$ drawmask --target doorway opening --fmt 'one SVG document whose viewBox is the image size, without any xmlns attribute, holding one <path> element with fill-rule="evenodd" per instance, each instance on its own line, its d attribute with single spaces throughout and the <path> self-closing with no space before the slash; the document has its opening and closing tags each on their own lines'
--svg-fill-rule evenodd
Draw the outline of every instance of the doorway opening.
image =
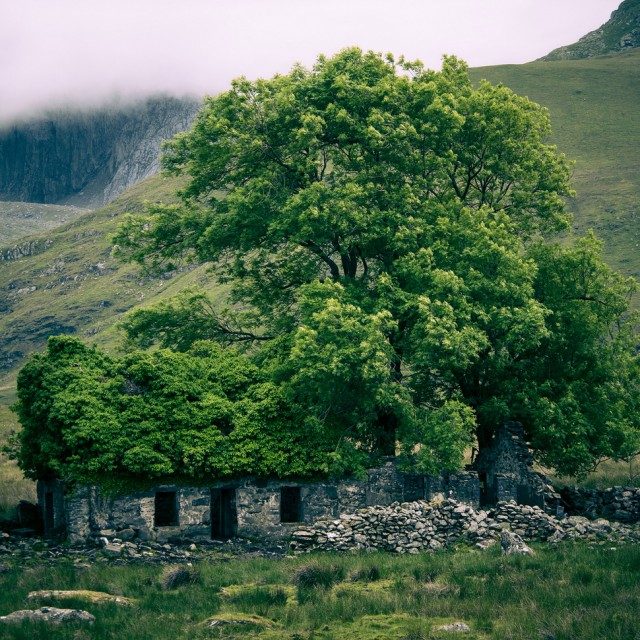
<svg viewBox="0 0 640 640">
<path fill-rule="evenodd" d="M 46 535 L 52 533 L 55 528 L 54 496 L 52 491 L 46 491 L 44 498 L 44 529 Z"/>
<path fill-rule="evenodd" d="M 234 488 L 220 488 L 211 490 L 211 537 L 214 539 L 229 539 L 235 537 L 237 528 L 236 491 Z"/>
<path fill-rule="evenodd" d="M 479 472 L 480 492 L 480 505 L 485 506 L 494 505 L 496 502 L 495 479 L 489 478 L 486 472 Z"/>
</svg>

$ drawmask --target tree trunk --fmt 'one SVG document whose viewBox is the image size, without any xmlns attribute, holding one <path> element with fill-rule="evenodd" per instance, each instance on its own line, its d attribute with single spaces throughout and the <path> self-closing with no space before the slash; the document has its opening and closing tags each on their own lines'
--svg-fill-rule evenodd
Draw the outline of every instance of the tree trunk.
<svg viewBox="0 0 640 640">
<path fill-rule="evenodd" d="M 380 410 L 378 417 L 378 423 L 379 429 L 377 443 L 377 449 L 383 456 L 396 456 L 396 450 L 397 432 L 399 424 L 397 416 L 390 409 Z M 392 377 L 395 382 L 400 383 L 402 376 L 401 369 L 402 357 L 400 352 L 396 348 L 396 356 L 393 360 L 390 365 Z"/>
</svg>

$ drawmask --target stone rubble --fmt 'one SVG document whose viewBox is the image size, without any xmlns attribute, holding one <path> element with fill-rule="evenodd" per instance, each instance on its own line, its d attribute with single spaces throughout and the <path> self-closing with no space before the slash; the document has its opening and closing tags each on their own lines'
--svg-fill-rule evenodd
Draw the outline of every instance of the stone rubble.
<svg viewBox="0 0 640 640">
<path fill-rule="evenodd" d="M 0 572 L 10 570 L 12 566 L 28 567 L 64 559 L 71 560 L 78 568 L 90 566 L 95 563 L 113 565 L 169 565 L 174 565 L 194 563 L 206 559 L 218 559 L 229 556 L 244 556 L 281 557 L 288 552 L 285 544 L 256 544 L 252 542 L 237 539 L 226 541 L 200 541 L 196 544 L 193 540 L 185 539 L 171 543 L 162 544 L 152 541 L 123 542 L 120 538 L 102 536 L 106 542 L 93 541 L 75 544 L 60 543 L 36 537 L 25 538 L 0 532 Z"/>
<path fill-rule="evenodd" d="M 640 542 L 640 527 L 600 519 L 592 521 L 580 516 L 555 517 L 534 506 L 519 505 L 512 501 L 499 503 L 488 511 L 478 510 L 450 499 L 429 502 L 423 501 L 369 507 L 332 519 L 320 519 L 310 526 L 302 526 L 292 534 L 291 548 L 295 553 L 316 550 L 344 551 L 351 550 L 382 550 L 414 554 L 427 550 L 438 550 L 460 542 L 466 542 L 484 548 L 496 542 L 504 530 L 509 531 L 527 541 L 550 541 L 583 539 L 595 542 Z"/>
</svg>

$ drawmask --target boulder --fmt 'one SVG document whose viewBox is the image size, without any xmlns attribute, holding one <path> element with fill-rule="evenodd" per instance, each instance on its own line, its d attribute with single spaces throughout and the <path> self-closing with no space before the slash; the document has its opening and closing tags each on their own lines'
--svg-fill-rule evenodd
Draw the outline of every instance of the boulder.
<svg viewBox="0 0 640 640">
<path fill-rule="evenodd" d="M 461 622 L 452 622 L 454 623 L 440 625 L 435 627 L 435 630 L 450 633 L 469 633 L 471 630 L 469 626 L 465 623 Z"/>
<path fill-rule="evenodd" d="M 15 611 L 5 616 L 0 616 L 0 623 L 9 624 L 21 624 L 25 621 L 42 622 L 50 624 L 59 625 L 69 623 L 78 623 L 93 624 L 95 621 L 95 617 L 86 611 L 74 609 L 65 609 L 53 607 L 42 607 L 35 610 L 21 610 Z"/>
<path fill-rule="evenodd" d="M 136 533 L 134 529 L 130 528 L 126 528 L 117 532 L 117 536 L 120 540 L 125 541 L 131 541 L 136 537 Z"/>
<path fill-rule="evenodd" d="M 534 553 L 532 549 L 523 541 L 521 537 L 516 534 L 509 531 L 503 530 L 500 536 L 500 542 L 503 554 L 508 555 L 533 555 Z"/>
<path fill-rule="evenodd" d="M 106 554 L 113 556 L 117 556 L 121 555 L 123 549 L 122 545 L 116 543 L 110 542 L 112 543 L 108 543 L 104 545 L 103 550 Z"/>
</svg>

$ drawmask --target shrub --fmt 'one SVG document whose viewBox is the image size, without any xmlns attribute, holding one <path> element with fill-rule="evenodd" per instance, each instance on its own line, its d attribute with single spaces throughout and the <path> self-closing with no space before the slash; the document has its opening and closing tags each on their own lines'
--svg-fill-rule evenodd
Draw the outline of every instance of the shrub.
<svg viewBox="0 0 640 640">
<path fill-rule="evenodd" d="M 301 603 L 307 602 L 314 591 L 318 589 L 327 589 L 344 578 L 344 569 L 334 565 L 330 565 L 324 566 L 316 563 L 312 563 L 303 566 L 298 569 L 294 576 L 294 582 L 297 588 L 298 601 Z"/>
<path fill-rule="evenodd" d="M 294 582 L 298 588 L 309 589 L 318 587 L 327 588 L 342 580 L 344 576 L 344 570 L 340 567 L 333 565 L 324 566 L 314 563 L 305 565 L 299 568 L 294 577 Z"/>
<path fill-rule="evenodd" d="M 161 585 L 164 590 L 172 590 L 187 584 L 192 584 L 198 581 L 199 577 L 199 573 L 194 567 L 181 565 L 182 566 L 169 566 L 165 567 L 161 575 L 160 580 Z"/>
</svg>

